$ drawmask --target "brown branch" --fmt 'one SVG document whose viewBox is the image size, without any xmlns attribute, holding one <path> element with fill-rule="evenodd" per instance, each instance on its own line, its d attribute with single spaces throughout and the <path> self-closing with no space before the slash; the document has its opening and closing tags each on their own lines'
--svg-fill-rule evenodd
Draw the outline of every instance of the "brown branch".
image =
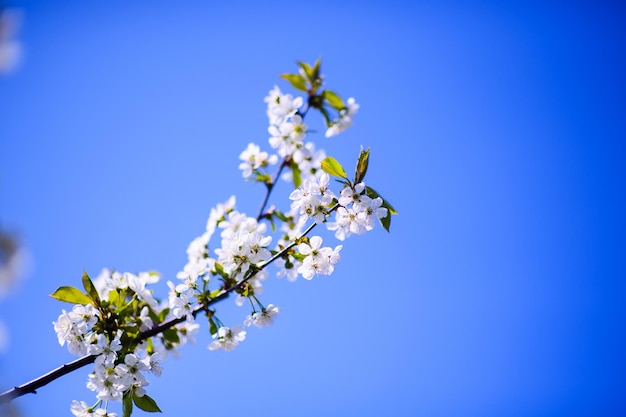
<svg viewBox="0 0 626 417">
<path fill-rule="evenodd" d="M 265 213 L 264 212 L 266 206 L 269 200 L 270 195 L 278 180 L 282 171 L 285 167 L 289 165 L 290 161 L 290 157 L 285 157 L 281 162 L 277 171 L 274 177 L 270 183 L 266 183 L 266 193 L 263 200 L 256 218 L 259 222 Z"/>
<path fill-rule="evenodd" d="M 29 393 L 35 394 L 38 389 L 65 375 L 94 362 L 98 355 L 87 355 L 65 364 L 41 376 L 26 383 L 10 389 L 0 394 L 0 405 L 8 403 L 14 399 Z M 200 305 L 195 308 L 192 313 L 194 317 L 200 312 L 207 309 L 210 306 L 228 297 L 234 291 L 250 280 L 259 272 L 279 258 L 285 255 L 289 250 L 295 246 L 297 241 L 308 234 L 317 224 L 313 223 L 301 234 L 299 238 L 292 242 L 286 247 L 257 268 L 235 285 L 225 289 L 215 297 Z M 186 321 L 186 316 L 178 318 L 173 318 L 157 325 L 139 335 L 139 340 L 142 341 L 159 334 L 166 330 Z M 332 212 L 337 206 L 334 206 L 330 211 Z"/>
<path fill-rule="evenodd" d="M 0 405 L 7 403 L 20 396 L 30 393 L 36 394 L 36 390 L 69 373 L 95 361 L 96 355 L 88 355 L 63 365 L 27 383 L 15 387 L 1 394 L 0 395 Z"/>
</svg>

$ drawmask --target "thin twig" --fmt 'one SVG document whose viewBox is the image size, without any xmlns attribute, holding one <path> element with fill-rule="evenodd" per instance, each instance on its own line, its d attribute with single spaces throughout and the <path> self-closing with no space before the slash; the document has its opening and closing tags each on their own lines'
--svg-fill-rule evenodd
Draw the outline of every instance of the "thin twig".
<svg viewBox="0 0 626 417">
<path fill-rule="evenodd" d="M 39 377 L 19 386 L 10 389 L 0 395 L 0 405 L 11 402 L 14 399 L 29 393 L 35 394 L 38 389 L 65 375 L 94 362 L 98 355 L 87 355 L 65 364 Z M 200 305 L 195 308 L 192 313 L 194 317 L 200 312 L 204 310 L 208 307 L 228 297 L 232 292 L 241 287 L 259 272 L 279 258 L 283 256 L 296 245 L 298 240 L 307 235 L 317 224 L 313 223 L 295 240 L 279 252 L 274 255 L 264 263 L 253 270 L 250 274 L 235 285 L 225 289 L 206 303 Z M 186 316 L 178 318 L 173 318 L 157 325 L 146 331 L 140 333 L 139 340 L 142 341 L 159 334 L 166 330 L 186 321 Z"/>
<path fill-rule="evenodd" d="M 281 162 L 273 180 L 269 183 L 266 183 L 266 193 L 263 201 L 258 212 L 257 221 L 260 221 L 264 214 L 265 208 L 269 199 L 270 195 L 278 180 L 282 171 L 289 163 L 290 159 L 289 157 L 285 157 Z"/>
</svg>

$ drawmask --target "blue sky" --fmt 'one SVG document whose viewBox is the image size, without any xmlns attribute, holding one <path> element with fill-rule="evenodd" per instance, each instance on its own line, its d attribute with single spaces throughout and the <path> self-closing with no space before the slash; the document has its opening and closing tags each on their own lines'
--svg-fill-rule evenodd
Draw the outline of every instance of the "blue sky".
<svg viewBox="0 0 626 417">
<path fill-rule="evenodd" d="M 335 274 L 291 283 L 271 277 L 262 301 L 280 306 L 282 312 L 272 328 L 250 330 L 246 341 L 231 353 L 207 351 L 210 336 L 205 324 L 196 344 L 183 347 L 181 358 L 169 358 L 161 378 L 152 378 L 148 391 L 167 416 L 207 415 L 308 416 L 616 416 L 625 414 L 626 285 L 624 199 L 626 50 L 623 7 L 617 2 L 560 3 L 528 2 L 259 2 L 61 2 L 13 1 L 5 4 L 22 10 L 22 25 L 17 35 L 24 52 L 18 69 L 0 77 L 0 225 L 18 234 L 34 259 L 31 271 L 0 304 L 0 313 L 11 342 L 0 358 L 0 387 L 19 385 L 74 358 L 58 344 L 51 324 L 65 306 L 47 296 L 61 285 L 79 285 L 83 269 L 95 276 L 103 267 L 133 272 L 153 269 L 162 272 L 161 294 L 186 261 L 186 245 L 203 231 L 210 208 L 236 194 L 240 210 L 256 213 L 264 190 L 241 179 L 237 155 L 253 140 L 268 149 L 264 97 L 274 85 L 290 90 L 277 74 L 295 70 L 295 61 L 321 59 L 327 87 L 361 104 L 352 129 L 337 137 L 311 136 L 317 145 L 351 169 L 361 146 L 372 148 L 367 182 L 399 209 L 388 234 L 380 228 L 346 241 Z M 23 416 L 68 415 L 72 399 L 93 400 L 85 386 L 87 367 L 13 402 Z M 234 322 L 248 314 L 227 300 L 222 308 Z M 286 206 L 287 187 L 273 201 Z"/>
</svg>

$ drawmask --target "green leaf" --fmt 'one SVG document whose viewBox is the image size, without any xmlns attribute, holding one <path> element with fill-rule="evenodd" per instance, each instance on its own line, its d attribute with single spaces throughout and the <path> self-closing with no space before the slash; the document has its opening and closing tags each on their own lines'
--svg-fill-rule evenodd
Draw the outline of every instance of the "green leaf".
<svg viewBox="0 0 626 417">
<path fill-rule="evenodd" d="M 70 286 L 62 286 L 57 289 L 53 294 L 50 294 L 51 297 L 61 301 L 70 303 L 75 304 L 83 304 L 81 305 L 93 304 L 92 299 L 78 289 L 74 287 Z"/>
<path fill-rule="evenodd" d="M 272 180 L 270 175 L 266 173 L 261 173 L 263 172 L 256 171 L 255 176 L 253 179 L 254 181 L 263 183 L 267 184 L 271 184 Z"/>
<path fill-rule="evenodd" d="M 278 210 L 274 210 L 273 215 L 283 222 L 288 223 L 290 222 L 290 218 L 289 218 L 282 212 Z"/>
<path fill-rule="evenodd" d="M 109 293 L 108 298 L 108 302 L 112 305 L 119 307 L 120 302 L 120 298 L 118 290 L 111 290 Z"/>
<path fill-rule="evenodd" d="M 380 222 L 384 229 L 388 232 L 390 231 L 391 215 L 397 215 L 398 213 L 392 206 L 389 202 L 380 196 L 375 190 L 368 186 L 366 186 L 366 194 L 371 198 L 375 198 L 380 197 L 383 201 L 381 206 L 388 210 L 388 214 L 383 218 L 379 219 Z"/>
<path fill-rule="evenodd" d="M 398 213 L 391 205 L 388 201 L 387 201 L 378 193 L 372 188 L 368 186 L 366 186 L 366 194 L 371 198 L 375 198 L 380 197 L 384 200 L 382 206 L 388 209 L 390 214 L 392 214 L 397 215 Z"/>
<path fill-rule="evenodd" d="M 292 171 L 292 175 L 293 179 L 294 187 L 297 188 L 301 185 L 302 182 L 301 171 L 297 163 L 290 163 L 290 167 Z"/>
<path fill-rule="evenodd" d="M 292 257 L 297 260 L 301 262 L 306 258 L 306 255 L 303 254 L 299 252 L 295 252 L 291 254 Z"/>
<path fill-rule="evenodd" d="M 176 329 L 174 328 L 165 329 L 162 333 L 163 338 L 168 341 L 176 344 L 180 342 L 180 338 Z"/>
<path fill-rule="evenodd" d="M 269 216 L 264 216 L 269 220 L 271 227 L 272 232 L 273 234 L 276 230 L 276 227 L 274 219 L 274 217 L 271 213 Z"/>
<path fill-rule="evenodd" d="M 229 274 L 226 273 L 222 265 L 221 264 L 216 262 L 214 267 L 217 274 L 221 276 L 222 278 L 227 279 L 229 278 Z"/>
<path fill-rule="evenodd" d="M 292 86 L 298 90 L 304 91 L 308 91 L 307 84 L 306 86 L 306 81 L 302 75 L 298 74 L 281 74 L 280 77 L 290 82 Z"/>
<path fill-rule="evenodd" d="M 324 171 L 330 175 L 347 179 L 347 175 L 344 169 L 338 161 L 332 157 L 326 157 L 321 163 L 321 167 Z"/>
<path fill-rule="evenodd" d="M 170 308 L 165 308 L 159 313 L 157 322 L 160 323 L 164 321 L 165 321 L 166 318 L 170 311 Z"/>
<path fill-rule="evenodd" d="M 147 412 L 162 412 L 155 401 L 155 400 L 146 394 L 142 396 L 138 396 L 133 393 L 133 400 L 136 406 L 141 409 Z"/>
<path fill-rule="evenodd" d="M 369 161 L 369 157 L 370 149 L 364 150 L 362 147 L 361 149 L 357 163 L 354 182 L 356 184 L 360 183 L 364 178 L 367 171 Z"/>
<path fill-rule="evenodd" d="M 345 105 L 342 99 L 334 92 L 330 90 L 325 90 L 321 93 L 330 106 L 339 111 L 345 107 Z"/>
<path fill-rule="evenodd" d="M 83 285 L 87 293 L 91 298 L 93 301 L 95 306 L 99 306 L 100 304 L 100 298 L 96 288 L 85 270 L 83 273 L 82 280 Z"/>
<path fill-rule="evenodd" d="M 316 81 L 320 79 L 320 72 L 321 62 L 321 58 L 318 58 L 316 61 L 312 70 L 312 78 L 315 82 Z"/>
<path fill-rule="evenodd" d="M 386 214 L 388 215 L 384 217 L 379 219 L 380 222 L 383 228 L 388 232 L 390 231 L 391 216 L 390 214 Z"/>
<path fill-rule="evenodd" d="M 212 317 L 211 317 L 209 321 L 209 328 L 211 335 L 213 335 L 217 334 L 218 330 L 217 324 L 215 322 Z"/>
<path fill-rule="evenodd" d="M 312 81 L 314 77 L 313 76 L 313 69 L 308 63 L 299 61 L 297 63 L 304 72 L 309 80 Z"/>
<path fill-rule="evenodd" d="M 319 110 L 323 116 L 325 120 L 327 128 L 328 127 L 330 127 L 333 123 L 329 114 L 326 108 L 322 107 L 320 107 Z"/>
<path fill-rule="evenodd" d="M 122 405 L 123 403 L 122 413 L 122 417 L 130 417 L 132 413 L 133 405 L 133 396 L 132 392 L 129 390 L 123 394 L 123 398 Z"/>
</svg>

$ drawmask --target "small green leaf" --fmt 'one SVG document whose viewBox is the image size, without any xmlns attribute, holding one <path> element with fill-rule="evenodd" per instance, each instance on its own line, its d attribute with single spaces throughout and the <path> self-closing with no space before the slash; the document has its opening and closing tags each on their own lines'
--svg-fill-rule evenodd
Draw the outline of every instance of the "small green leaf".
<svg viewBox="0 0 626 417">
<path fill-rule="evenodd" d="M 302 182 L 301 171 L 297 163 L 295 163 L 291 162 L 290 167 L 292 171 L 293 183 L 295 188 L 298 188 L 301 184 Z"/>
<path fill-rule="evenodd" d="M 133 405 L 133 396 L 132 392 L 129 390 L 123 394 L 123 398 L 122 405 L 123 403 L 122 413 L 122 417 L 130 417 L 132 413 Z"/>
<path fill-rule="evenodd" d="M 321 58 L 318 58 L 316 61 L 312 70 L 312 78 L 314 82 L 319 83 L 318 87 L 321 84 L 320 76 Z"/>
<path fill-rule="evenodd" d="M 99 306 L 100 304 L 100 298 L 96 288 L 85 270 L 83 273 L 82 280 L 83 285 L 87 293 L 91 298 L 93 301 L 95 306 Z"/>
<path fill-rule="evenodd" d="M 326 157 L 321 163 L 321 167 L 324 171 L 330 175 L 347 179 L 347 175 L 344 169 L 338 161 L 332 157 Z"/>
<path fill-rule="evenodd" d="M 133 400 L 136 406 L 141 409 L 147 412 L 162 412 L 155 401 L 155 400 L 146 394 L 142 396 L 138 396 L 135 394 L 133 394 Z"/>
<path fill-rule="evenodd" d="M 216 273 L 217 274 L 221 276 L 222 278 L 227 279 L 229 278 L 229 274 L 226 273 L 222 265 L 221 264 L 216 262 L 214 266 Z"/>
<path fill-rule="evenodd" d="M 118 305 L 120 302 L 120 298 L 118 290 L 111 290 L 109 293 L 108 298 L 108 302 L 112 305 L 119 307 Z"/>
<path fill-rule="evenodd" d="M 164 339 L 175 344 L 180 343 L 180 338 L 176 329 L 174 328 L 165 329 L 162 333 Z"/>
<path fill-rule="evenodd" d="M 78 289 L 74 287 L 70 286 L 62 286 L 57 289 L 53 294 L 50 294 L 51 297 L 61 301 L 70 303 L 75 304 L 83 304 L 81 305 L 93 304 L 93 301 L 87 295 L 83 293 Z"/>
<path fill-rule="evenodd" d="M 269 220 L 271 227 L 272 232 L 273 234 L 276 230 L 276 227 L 274 219 L 274 217 L 271 213 L 270 215 L 264 217 L 267 218 Z"/>
<path fill-rule="evenodd" d="M 388 232 L 390 231 L 391 216 L 392 215 L 388 213 L 387 216 L 384 217 L 379 219 L 380 222 L 383 228 Z"/>
<path fill-rule="evenodd" d="M 342 99 L 334 92 L 330 90 L 325 90 L 321 93 L 330 106 L 339 111 L 345 107 L 345 105 Z"/>
<path fill-rule="evenodd" d="M 290 218 L 289 218 L 282 212 L 278 210 L 274 210 L 273 215 L 283 222 L 288 223 L 290 222 Z"/>
<path fill-rule="evenodd" d="M 378 194 L 375 190 L 368 186 L 366 186 L 366 193 L 371 199 L 379 197 L 383 200 L 381 206 L 388 210 L 388 214 L 384 217 L 379 220 L 384 229 L 388 232 L 390 231 L 391 215 L 397 215 L 398 213 L 392 206 L 392 205 Z"/>
<path fill-rule="evenodd" d="M 306 257 L 307 256 L 299 252 L 295 252 L 289 255 L 293 256 L 292 257 L 298 261 L 302 262 Z"/>
<path fill-rule="evenodd" d="M 241 295 L 245 297 L 249 297 L 254 295 L 254 287 L 248 282 L 246 282 L 243 286 L 241 293 Z"/>
<path fill-rule="evenodd" d="M 307 84 L 306 86 L 306 81 L 302 75 L 298 74 L 281 74 L 280 77 L 290 82 L 292 86 L 298 90 L 304 91 L 308 91 Z"/>
<path fill-rule="evenodd" d="M 159 313 L 158 318 L 158 323 L 164 322 L 166 318 L 170 311 L 170 308 L 165 308 Z"/>
<path fill-rule="evenodd" d="M 313 80 L 313 69 L 308 63 L 299 61 L 297 63 L 304 72 L 307 78 L 311 81 Z"/>
<path fill-rule="evenodd" d="M 322 107 L 319 107 L 319 109 L 325 120 L 327 128 L 328 127 L 331 127 L 334 122 L 332 121 L 330 116 L 326 108 Z"/>
<path fill-rule="evenodd" d="M 215 322 L 212 317 L 211 317 L 209 321 L 209 328 L 211 335 L 213 335 L 217 334 L 218 330 L 217 324 Z"/>
<path fill-rule="evenodd" d="M 380 197 L 384 200 L 382 206 L 388 209 L 390 214 L 392 214 L 397 215 L 398 213 L 391 205 L 388 201 L 387 201 L 378 193 L 372 188 L 368 186 L 366 186 L 366 194 L 371 198 L 375 198 Z"/>
<path fill-rule="evenodd" d="M 255 176 L 256 177 L 252 178 L 254 181 L 263 183 L 267 184 L 271 184 L 272 180 L 270 175 L 266 173 L 261 173 L 263 172 L 256 171 Z"/>
<path fill-rule="evenodd" d="M 360 183 L 364 178 L 367 171 L 369 161 L 369 157 L 370 149 L 364 150 L 362 147 L 361 149 L 357 163 L 354 182 L 356 184 Z"/>
</svg>

